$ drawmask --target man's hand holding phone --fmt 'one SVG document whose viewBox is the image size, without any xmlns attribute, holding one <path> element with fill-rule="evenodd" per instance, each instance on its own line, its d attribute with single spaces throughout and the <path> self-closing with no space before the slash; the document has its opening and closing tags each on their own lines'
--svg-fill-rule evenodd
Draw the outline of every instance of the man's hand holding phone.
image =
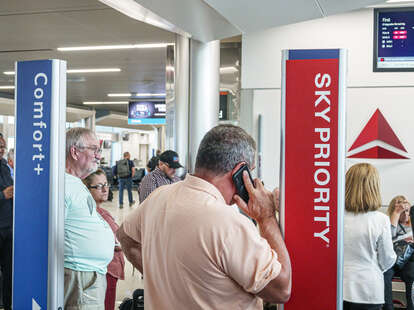
<svg viewBox="0 0 414 310">
<path fill-rule="evenodd" d="M 282 266 L 279 275 L 268 284 L 263 290 L 258 293 L 258 296 L 266 300 L 273 300 L 274 296 L 283 303 L 287 301 L 290 295 L 291 289 L 291 265 L 288 251 L 285 244 L 274 212 L 279 208 L 279 191 L 275 190 L 273 193 L 265 189 L 261 181 L 256 178 L 253 185 L 248 176 L 248 174 L 245 170 L 243 173 L 243 181 L 249 196 L 248 204 L 238 195 L 234 195 L 234 200 L 242 211 L 250 217 L 257 221 L 259 228 L 260 235 L 268 242 L 270 246 L 277 254 L 278 260 Z"/>
<path fill-rule="evenodd" d="M 258 222 L 259 224 L 265 220 L 269 218 L 275 218 L 275 212 L 277 208 L 274 194 L 264 188 L 264 186 L 260 180 L 256 178 L 254 181 L 254 187 L 249 177 L 247 171 L 243 171 L 243 179 L 245 187 L 249 195 L 249 199 L 247 204 L 238 194 L 234 194 L 234 200 L 238 206 L 244 213 Z"/>
</svg>

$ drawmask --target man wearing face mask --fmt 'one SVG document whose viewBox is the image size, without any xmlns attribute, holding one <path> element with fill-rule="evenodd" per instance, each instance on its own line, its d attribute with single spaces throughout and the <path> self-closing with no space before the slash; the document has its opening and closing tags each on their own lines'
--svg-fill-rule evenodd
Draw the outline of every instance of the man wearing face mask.
<svg viewBox="0 0 414 310">
<path fill-rule="evenodd" d="M 101 155 L 100 145 L 95 135 L 91 130 L 84 128 L 70 128 L 66 134 L 66 163 L 65 186 L 65 217 L 64 282 L 64 308 L 72 310 L 87 310 L 104 309 L 104 304 L 106 289 L 106 280 L 107 266 L 111 261 L 113 257 L 115 242 L 114 236 L 110 227 L 97 212 L 96 204 L 87 187 L 81 181 L 97 169 Z"/>
<path fill-rule="evenodd" d="M 11 310 L 12 285 L 12 256 L 13 234 L 13 182 L 7 162 L 4 158 L 6 148 L 6 144 L 4 139 L 1 135 L 0 140 L 0 260 L 3 282 L 3 302 L 5 310 Z"/>
<path fill-rule="evenodd" d="M 175 175 L 176 169 L 183 167 L 179 162 L 179 158 L 177 153 L 171 150 L 168 150 L 160 154 L 159 159 L 158 166 L 150 173 L 143 178 L 140 184 L 139 193 L 140 204 L 157 188 L 163 185 L 171 184 L 181 180 Z"/>
</svg>

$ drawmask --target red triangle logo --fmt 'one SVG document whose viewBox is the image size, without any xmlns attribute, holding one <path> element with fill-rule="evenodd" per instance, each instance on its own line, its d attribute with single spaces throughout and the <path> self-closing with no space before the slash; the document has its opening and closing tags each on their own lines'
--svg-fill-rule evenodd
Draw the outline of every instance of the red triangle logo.
<svg viewBox="0 0 414 310">
<path fill-rule="evenodd" d="M 371 148 L 353 155 L 347 157 L 350 158 L 372 158 L 391 159 L 408 159 L 410 158 L 406 157 L 385 149 L 380 146 L 376 146 Z"/>
<path fill-rule="evenodd" d="M 375 140 L 380 140 L 405 152 L 407 152 L 406 150 L 379 109 L 377 109 L 372 116 L 359 135 L 351 147 L 348 151 L 352 150 Z M 353 155 L 349 157 L 354 157 Z"/>
</svg>

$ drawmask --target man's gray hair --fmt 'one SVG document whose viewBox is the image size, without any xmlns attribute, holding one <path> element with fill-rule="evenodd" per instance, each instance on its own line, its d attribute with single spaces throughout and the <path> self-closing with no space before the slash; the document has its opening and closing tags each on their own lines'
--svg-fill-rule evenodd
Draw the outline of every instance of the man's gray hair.
<svg viewBox="0 0 414 310">
<path fill-rule="evenodd" d="M 198 150 L 195 167 L 197 169 L 204 169 L 213 172 L 217 175 L 222 175 L 232 170 L 239 162 L 246 162 L 248 167 L 252 167 L 254 161 L 256 146 L 254 139 L 243 129 L 237 126 L 231 125 L 220 125 L 213 128 L 205 134 L 201 142 Z"/>
<path fill-rule="evenodd" d="M 69 158 L 70 154 L 70 151 L 73 146 L 81 147 L 85 146 L 85 142 L 84 138 L 89 136 L 90 137 L 96 137 L 95 133 L 91 130 L 87 128 L 79 127 L 73 127 L 75 128 L 70 128 L 66 133 L 66 158 Z"/>
<path fill-rule="evenodd" d="M 14 161 L 14 148 L 12 148 L 8 151 L 7 158 Z"/>
</svg>

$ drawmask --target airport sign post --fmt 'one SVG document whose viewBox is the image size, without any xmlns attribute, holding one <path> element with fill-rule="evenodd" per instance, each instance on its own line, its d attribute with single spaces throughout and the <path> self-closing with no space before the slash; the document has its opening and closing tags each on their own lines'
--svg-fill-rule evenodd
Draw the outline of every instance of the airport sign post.
<svg viewBox="0 0 414 310">
<path fill-rule="evenodd" d="M 56 310 L 63 309 L 63 283 L 64 209 L 65 136 L 66 78 L 66 62 L 58 60 L 39 60 L 37 61 L 25 61 L 16 63 L 16 101 L 15 142 L 14 233 L 13 258 L 13 309 L 52 309 Z"/>
<path fill-rule="evenodd" d="M 292 297 L 283 309 L 287 310 L 319 309 L 342 310 L 343 236 L 345 154 L 345 95 L 346 51 L 341 49 L 327 50 L 283 50 L 282 71 L 282 116 L 281 125 L 282 129 L 281 146 L 281 225 L 292 263 Z"/>
</svg>

